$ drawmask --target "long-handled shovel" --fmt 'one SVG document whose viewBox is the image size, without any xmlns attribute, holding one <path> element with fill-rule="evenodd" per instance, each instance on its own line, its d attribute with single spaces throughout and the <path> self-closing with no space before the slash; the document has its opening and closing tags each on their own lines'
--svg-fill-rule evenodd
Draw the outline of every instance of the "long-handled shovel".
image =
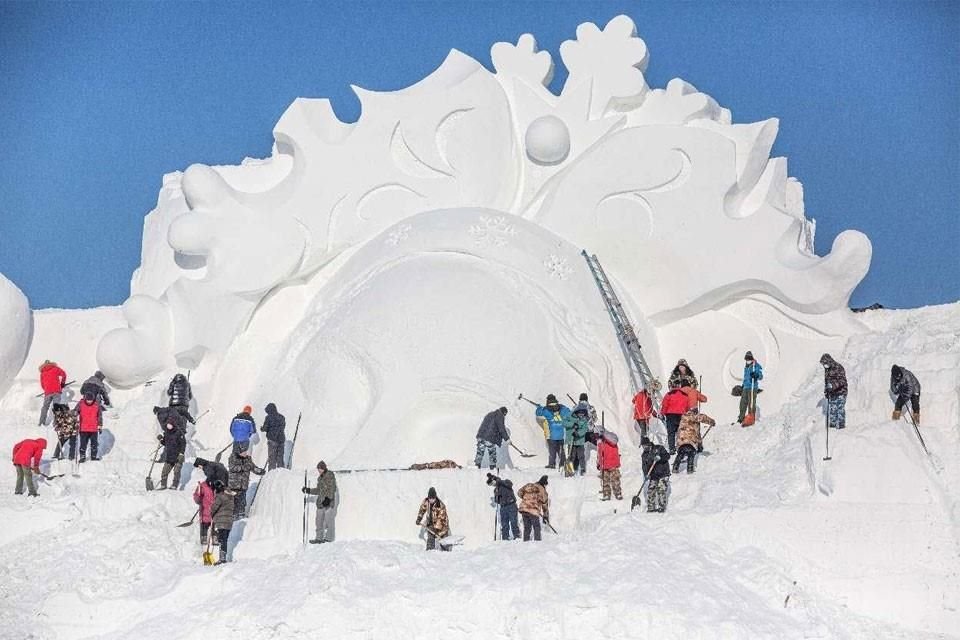
<svg viewBox="0 0 960 640">
<path fill-rule="evenodd" d="M 215 462 L 220 462 L 221 459 L 224 452 L 228 449 L 234 444 L 232 442 L 226 446 L 217 453 L 215 457 Z"/>
<path fill-rule="evenodd" d="M 524 397 L 522 393 L 521 392 L 518 396 L 517 400 L 523 400 L 529 403 L 534 406 L 538 407 L 541 406 L 537 403 L 529 399 Z"/>
<path fill-rule="evenodd" d="M 43 473 L 39 471 L 36 471 L 35 473 L 46 480 L 50 480 L 62 477 L 66 474 L 61 473 L 61 474 L 48 475 Z"/>
<path fill-rule="evenodd" d="M 190 520 L 184 523 L 177 525 L 177 527 L 187 527 L 192 526 L 198 515 L 200 510 L 199 506 L 197 510 L 193 515 Z"/>
<path fill-rule="evenodd" d="M 544 524 L 546 524 L 554 534 L 559 535 L 557 531 L 547 519 L 543 519 Z"/>
<path fill-rule="evenodd" d="M 145 485 L 146 491 L 153 491 L 155 487 L 152 477 L 152 472 L 154 468 L 157 461 L 156 458 L 162 446 L 162 442 L 155 450 L 151 456 L 152 462 L 148 474 L 145 479 Z"/>
<path fill-rule="evenodd" d="M 76 381 L 72 380 L 65 383 L 62 388 L 63 389 L 74 384 L 75 382 Z M 36 395 L 35 398 L 40 398 L 44 397 L 45 393 L 41 391 L 41 393 Z"/>
<path fill-rule="evenodd" d="M 832 460 L 829 451 L 829 430 L 830 432 L 829 423 L 829 403 L 827 406 L 827 411 L 825 417 L 826 446 L 826 456 L 821 460 L 826 461 Z"/>
<path fill-rule="evenodd" d="M 206 566 L 211 566 L 215 564 L 215 560 L 211 548 L 211 543 L 214 533 L 212 524 L 207 537 L 207 543 L 206 548 L 202 555 L 203 563 Z"/>
</svg>

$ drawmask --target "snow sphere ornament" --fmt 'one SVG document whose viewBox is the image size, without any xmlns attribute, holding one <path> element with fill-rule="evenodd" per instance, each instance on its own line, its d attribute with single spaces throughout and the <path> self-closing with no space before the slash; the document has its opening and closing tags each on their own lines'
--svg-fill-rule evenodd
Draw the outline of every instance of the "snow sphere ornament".
<svg viewBox="0 0 960 640">
<path fill-rule="evenodd" d="M 548 115 L 535 119 L 527 128 L 525 139 L 526 153 L 533 162 L 543 165 L 552 165 L 557 164 L 565 160 L 570 150 L 570 135 L 567 127 L 561 119 L 552 115 Z"/>
</svg>

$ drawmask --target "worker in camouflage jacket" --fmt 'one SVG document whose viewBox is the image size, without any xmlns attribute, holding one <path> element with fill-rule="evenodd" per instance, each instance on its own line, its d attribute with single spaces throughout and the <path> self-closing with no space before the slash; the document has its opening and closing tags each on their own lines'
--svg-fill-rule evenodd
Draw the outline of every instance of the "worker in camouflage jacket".
<svg viewBox="0 0 960 640">
<path fill-rule="evenodd" d="M 824 368 L 824 394 L 827 406 L 827 428 L 845 429 L 845 406 L 848 390 L 848 385 L 844 367 L 834 360 L 830 354 L 824 353 L 820 359 L 820 363 Z"/>
<path fill-rule="evenodd" d="M 317 465 L 318 476 L 316 488 L 303 487 L 303 493 L 316 496 L 317 511 L 315 520 L 316 530 L 316 537 L 309 541 L 314 544 L 333 542 L 335 538 L 336 496 L 337 488 L 334 472 L 329 470 L 325 462 L 321 460 Z"/>
<path fill-rule="evenodd" d="M 641 444 L 642 451 L 641 458 L 642 470 L 647 481 L 647 512 L 664 512 L 667 506 L 669 491 L 670 470 L 669 453 L 666 448 L 661 445 L 656 445 L 647 437 L 641 437 Z"/>
<path fill-rule="evenodd" d="M 711 427 L 715 426 L 715 420 L 706 414 L 698 412 L 697 407 L 692 407 L 682 416 L 678 435 L 678 447 L 672 470 L 678 472 L 682 461 L 686 458 L 687 466 L 687 474 L 694 474 L 696 455 L 703 451 L 700 424 L 706 424 Z"/>
<path fill-rule="evenodd" d="M 234 520 L 246 517 L 247 497 L 247 490 L 249 486 L 249 477 L 251 472 L 260 476 L 264 475 L 265 470 L 259 467 L 252 461 L 249 450 L 239 452 L 235 452 L 230 455 L 228 462 L 229 479 L 228 484 L 231 491 L 235 492 L 234 501 Z"/>
<path fill-rule="evenodd" d="M 449 535 L 450 531 L 448 514 L 444 503 L 440 500 L 434 487 L 430 487 L 426 499 L 421 503 L 415 524 L 424 527 L 426 531 L 426 550 L 435 550 L 437 546 L 437 539 L 441 540 Z M 450 547 L 445 545 L 441 542 L 439 546 L 441 551 L 449 551 Z"/>
</svg>

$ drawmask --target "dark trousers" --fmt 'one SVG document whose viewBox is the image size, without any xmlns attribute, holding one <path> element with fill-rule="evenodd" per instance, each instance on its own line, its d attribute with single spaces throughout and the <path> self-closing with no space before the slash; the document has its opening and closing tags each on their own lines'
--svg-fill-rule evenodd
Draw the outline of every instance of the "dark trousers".
<svg viewBox="0 0 960 640">
<path fill-rule="evenodd" d="M 271 470 L 277 468 L 282 468 L 285 466 L 284 459 L 285 441 L 277 442 L 268 440 L 268 451 L 267 470 Z"/>
<path fill-rule="evenodd" d="M 518 522 L 518 509 L 516 503 L 506 505 L 501 505 L 499 509 L 500 521 L 501 539 L 504 540 L 516 539 L 520 537 L 520 530 Z"/>
<path fill-rule="evenodd" d="M 665 421 L 667 433 L 668 445 L 668 449 L 670 453 L 674 453 L 676 450 L 676 437 L 679 427 L 681 419 L 681 414 L 667 414 L 665 417 Z"/>
<path fill-rule="evenodd" d="M 523 525 L 523 541 L 529 541 L 531 532 L 533 533 L 533 538 L 536 542 L 541 540 L 541 525 L 539 516 L 524 512 L 522 513 Z"/>
<path fill-rule="evenodd" d="M 426 550 L 437 550 L 437 542 L 438 538 L 428 530 L 426 533 Z M 451 546 L 445 546 L 441 543 L 438 548 L 442 551 L 451 551 Z"/>
<path fill-rule="evenodd" d="M 757 398 L 757 392 L 756 390 L 744 388 L 740 399 L 738 421 L 741 424 L 747 414 L 756 414 Z"/>
<path fill-rule="evenodd" d="M 566 457 L 564 449 L 564 440 L 548 440 L 548 467 L 556 468 L 558 464 L 563 467 L 566 463 Z"/>
<path fill-rule="evenodd" d="M 901 395 L 897 397 L 895 404 L 895 411 L 901 411 L 909 399 L 913 413 L 920 413 L 920 394 L 916 394 L 911 396 Z"/>
<path fill-rule="evenodd" d="M 219 556 L 220 563 L 227 562 L 227 548 L 231 529 L 217 529 L 217 535 L 220 549 Z"/>
<path fill-rule="evenodd" d="M 90 445 L 91 459 L 98 459 L 98 439 L 99 433 L 95 431 L 93 432 L 80 432 L 80 438 L 79 442 L 80 449 L 79 454 L 81 459 L 85 459 L 86 455 L 87 443 L 89 442 Z"/>
<path fill-rule="evenodd" d="M 246 516 L 247 494 L 247 489 L 235 489 L 236 493 L 234 497 L 234 520 L 237 520 Z"/>
<path fill-rule="evenodd" d="M 586 471 L 585 445 L 571 445 L 571 457 L 574 471 L 579 470 L 580 474 L 584 475 Z"/>
<path fill-rule="evenodd" d="M 71 461 L 76 457 L 77 435 L 73 434 L 72 436 L 64 437 L 60 437 L 54 452 L 54 458 L 58 459 L 62 459 L 62 450 L 65 444 L 69 443 L 69 452 L 68 456 Z"/>
<path fill-rule="evenodd" d="M 200 522 L 200 541 L 201 545 L 206 544 L 208 534 L 210 529 L 211 523 L 206 523 Z"/>
<path fill-rule="evenodd" d="M 687 473 L 693 473 L 695 469 L 695 459 L 697 452 L 696 448 L 692 445 L 688 444 L 684 444 L 679 448 L 673 465 L 673 469 L 675 472 L 679 471 L 680 465 L 685 458 L 687 462 Z"/>
</svg>

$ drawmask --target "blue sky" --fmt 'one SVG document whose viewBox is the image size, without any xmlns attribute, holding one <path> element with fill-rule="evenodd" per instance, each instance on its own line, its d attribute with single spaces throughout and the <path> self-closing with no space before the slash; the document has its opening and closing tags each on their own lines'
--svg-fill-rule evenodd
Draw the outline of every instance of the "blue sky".
<svg viewBox="0 0 960 640">
<path fill-rule="evenodd" d="M 530 31 L 557 60 L 556 87 L 566 78 L 557 51 L 581 21 L 605 22 L 621 12 L 632 16 L 650 51 L 649 85 L 662 88 L 671 77 L 682 77 L 732 110 L 737 123 L 779 116 L 782 125 L 774 153 L 789 157 L 791 174 L 804 182 L 807 214 L 817 219 L 817 250 L 823 255 L 839 232 L 850 227 L 865 231 L 875 246 L 871 272 L 852 298 L 854 305 L 916 306 L 960 300 L 960 3 L 954 2 L 619 2 L 149 3 L 0 3 L 0 222 L 0 271 L 26 291 L 33 307 L 86 307 L 123 302 L 139 257 L 143 216 L 154 206 L 162 175 L 193 163 L 234 164 L 246 156 L 268 156 L 273 125 L 295 96 L 330 97 L 340 118 L 356 120 L 360 106 L 347 86 L 351 83 L 378 90 L 397 89 L 416 82 L 438 66 L 450 48 L 458 48 L 490 67 L 489 46 Z"/>
</svg>

